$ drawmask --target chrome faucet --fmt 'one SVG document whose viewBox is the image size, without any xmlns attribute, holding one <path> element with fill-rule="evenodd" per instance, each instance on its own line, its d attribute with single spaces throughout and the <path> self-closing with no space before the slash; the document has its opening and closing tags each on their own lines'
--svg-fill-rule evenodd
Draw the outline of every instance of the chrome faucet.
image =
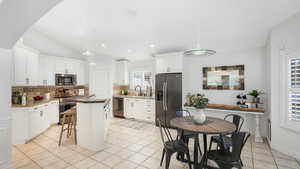
<svg viewBox="0 0 300 169">
<path fill-rule="evenodd" d="M 135 87 L 135 90 L 136 92 L 138 87 L 139 89 L 139 96 L 142 96 L 142 89 L 140 85 L 138 85 Z"/>
</svg>

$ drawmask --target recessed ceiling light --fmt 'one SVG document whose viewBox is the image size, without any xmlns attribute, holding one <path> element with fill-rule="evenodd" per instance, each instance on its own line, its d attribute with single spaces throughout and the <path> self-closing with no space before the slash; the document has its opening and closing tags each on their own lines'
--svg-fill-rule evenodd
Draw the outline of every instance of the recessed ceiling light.
<svg viewBox="0 0 300 169">
<path fill-rule="evenodd" d="M 94 62 L 90 62 L 89 65 L 91 66 L 95 66 L 97 64 Z"/>
<path fill-rule="evenodd" d="M 88 50 L 86 50 L 86 51 L 81 54 L 87 56 L 92 56 L 93 54 Z"/>
<path fill-rule="evenodd" d="M 129 53 L 133 52 L 129 49 L 126 51 Z"/>
<path fill-rule="evenodd" d="M 154 44 L 150 44 L 149 46 L 150 48 L 154 48 L 156 46 Z"/>
<path fill-rule="evenodd" d="M 106 46 L 103 42 L 101 45 L 101 47 L 106 48 Z"/>
</svg>

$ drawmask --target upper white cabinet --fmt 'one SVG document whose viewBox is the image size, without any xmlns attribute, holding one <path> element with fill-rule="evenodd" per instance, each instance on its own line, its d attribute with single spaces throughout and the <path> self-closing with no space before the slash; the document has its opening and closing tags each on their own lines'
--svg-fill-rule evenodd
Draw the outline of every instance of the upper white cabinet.
<svg viewBox="0 0 300 169">
<path fill-rule="evenodd" d="M 156 64 L 156 73 L 169 73 L 178 72 L 182 72 L 183 62 L 183 57 L 182 52 L 179 52 L 175 53 L 169 53 L 158 55 L 155 56 Z"/>
<path fill-rule="evenodd" d="M 86 72 L 87 74 L 86 66 L 86 62 L 82 61 L 79 61 L 79 64 L 76 66 L 78 66 L 77 71 L 77 84 L 80 85 L 85 85 L 87 81 Z"/>
<path fill-rule="evenodd" d="M 37 50 L 27 47 L 20 43 L 18 43 L 13 49 L 14 56 L 13 58 L 14 62 L 13 66 L 14 70 L 13 77 L 15 86 L 24 86 L 47 85 L 55 85 L 55 74 L 73 74 L 77 75 L 77 85 L 83 85 L 87 84 L 86 77 L 86 62 L 78 59 L 59 57 L 54 56 L 42 55 Z"/>
<path fill-rule="evenodd" d="M 38 83 L 38 76 L 39 68 L 38 70 L 39 60 L 39 52 L 35 50 L 20 44 L 19 44 L 15 46 L 13 50 L 14 54 L 14 85 L 37 85 Z"/>
<path fill-rule="evenodd" d="M 58 57 L 52 56 L 42 55 L 40 56 L 39 67 L 39 84 L 42 85 L 55 85 L 55 74 L 76 74 L 77 76 L 77 85 L 85 85 L 86 83 L 86 62 L 80 60 L 68 58 Z"/>
<path fill-rule="evenodd" d="M 79 65 L 77 60 L 73 59 L 66 58 L 62 58 L 56 57 L 56 64 L 55 73 L 62 74 L 76 74 L 77 72 L 77 70 L 76 70 L 78 66 Z"/>
<path fill-rule="evenodd" d="M 52 57 L 44 55 L 41 55 L 39 61 L 39 85 L 55 85 L 55 61 Z"/>
<path fill-rule="evenodd" d="M 115 68 L 115 83 L 119 85 L 127 85 L 129 84 L 129 80 L 128 65 L 128 61 L 126 60 L 119 60 L 121 61 L 116 61 Z"/>
</svg>

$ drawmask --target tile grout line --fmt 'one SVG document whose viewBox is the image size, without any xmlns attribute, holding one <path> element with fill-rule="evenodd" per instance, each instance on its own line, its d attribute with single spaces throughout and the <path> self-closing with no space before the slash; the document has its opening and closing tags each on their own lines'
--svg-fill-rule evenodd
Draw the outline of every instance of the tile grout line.
<svg viewBox="0 0 300 169">
<path fill-rule="evenodd" d="M 75 166 L 70 163 L 66 161 L 62 158 L 58 156 L 52 152 L 47 149 L 47 148 L 42 145 L 38 143 L 34 140 L 32 141 L 34 142 L 45 149 L 45 150 L 59 159 L 63 161 L 67 164 L 69 164 L 69 166 L 62 168 L 64 169 L 69 167 L 72 166 L 76 168 Z M 84 156 L 93 160 L 95 159 L 89 158 L 92 156 L 96 154 L 96 153 L 90 156 L 87 156 L 83 154 L 80 152 L 78 152 L 71 148 L 67 147 L 64 148 L 66 148 L 73 151 L 78 153 Z M 58 144 L 58 142 L 56 140 L 52 138 L 47 136 L 48 135 L 41 134 L 45 137 L 46 137 L 55 142 Z M 80 160 L 75 163 L 77 163 L 82 161 L 85 160 L 85 159 L 81 160 Z"/>
<path fill-rule="evenodd" d="M 63 161 L 67 164 L 69 164 L 68 168 L 70 166 L 74 166 L 73 165 L 69 163 L 63 159 L 62 159 L 58 156 L 52 152 L 50 151 L 45 147 L 38 143 L 34 140 L 32 141 L 34 142 L 45 149 L 45 150 L 59 159 Z M 55 142 L 57 141 L 53 139 L 52 138 L 47 136 L 43 134 L 43 136 L 44 136 Z M 63 167 L 63 169 L 67 168 L 68 167 Z M 70 149 L 68 147 L 65 148 Z M 49 165 L 51 165 L 50 163 Z"/>
<path fill-rule="evenodd" d="M 274 161 L 277 168 L 278 169 L 279 169 L 279 167 L 277 163 L 276 158 L 273 153 L 270 145 L 268 141 L 266 141 L 266 142 L 271 153 L 271 155 Z"/>
<path fill-rule="evenodd" d="M 253 141 L 251 139 L 251 151 L 252 165 L 252 169 L 254 169 L 254 156 L 253 147 L 254 149 L 253 145 Z M 252 137 L 252 139 L 253 139 L 253 138 Z"/>
<path fill-rule="evenodd" d="M 17 147 L 17 146 L 14 146 L 15 148 L 18 149 L 18 151 L 25 155 L 24 156 L 26 156 L 31 162 L 35 163 L 38 166 L 42 169 L 42 166 L 39 165 L 37 162 L 34 161 L 32 158 L 27 155 L 25 152 L 24 152 Z M 25 166 L 18 167 L 17 169 Z M 26 166 L 26 165 L 25 165 Z"/>
</svg>

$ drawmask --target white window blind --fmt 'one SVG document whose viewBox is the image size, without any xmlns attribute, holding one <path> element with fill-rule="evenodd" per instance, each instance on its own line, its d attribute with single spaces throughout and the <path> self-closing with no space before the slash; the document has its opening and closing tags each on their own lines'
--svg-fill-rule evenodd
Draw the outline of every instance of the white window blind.
<svg viewBox="0 0 300 169">
<path fill-rule="evenodd" d="M 289 81 L 289 94 L 288 98 L 289 114 L 289 120 L 295 121 L 299 121 L 300 123 L 300 59 L 291 59 L 289 63 L 289 68 L 290 66 L 289 73 L 290 74 Z"/>
</svg>

